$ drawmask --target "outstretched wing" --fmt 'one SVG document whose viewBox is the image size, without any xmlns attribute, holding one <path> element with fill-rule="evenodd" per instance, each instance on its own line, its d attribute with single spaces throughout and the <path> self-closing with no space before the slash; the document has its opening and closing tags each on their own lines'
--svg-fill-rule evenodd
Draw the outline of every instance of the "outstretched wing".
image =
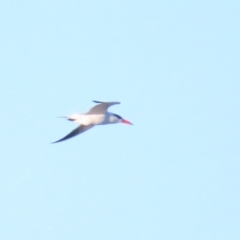
<svg viewBox="0 0 240 240">
<path fill-rule="evenodd" d="M 106 102 L 94 101 L 92 102 L 98 103 L 99 103 L 99 104 L 90 109 L 86 114 L 105 114 L 108 108 L 113 105 L 118 104 L 120 104 L 120 102 Z"/>
<path fill-rule="evenodd" d="M 82 133 L 88 130 L 94 126 L 95 125 L 88 125 L 90 126 L 83 125 L 79 126 L 79 127 L 75 129 L 67 135 L 61 139 L 57 141 L 51 143 L 57 143 L 63 141 L 64 141 L 73 137 L 77 136 L 77 135 Z"/>
</svg>

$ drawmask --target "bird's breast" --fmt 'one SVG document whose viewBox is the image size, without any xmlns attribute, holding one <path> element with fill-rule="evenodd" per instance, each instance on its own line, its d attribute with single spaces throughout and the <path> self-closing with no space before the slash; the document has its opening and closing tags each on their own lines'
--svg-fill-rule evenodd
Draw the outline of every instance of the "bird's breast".
<svg viewBox="0 0 240 240">
<path fill-rule="evenodd" d="M 100 114 L 96 115 L 81 115 L 77 118 L 76 118 L 74 122 L 79 123 L 77 124 L 88 125 L 97 125 L 106 124 L 107 120 L 107 116 L 102 114 L 103 115 Z"/>
</svg>

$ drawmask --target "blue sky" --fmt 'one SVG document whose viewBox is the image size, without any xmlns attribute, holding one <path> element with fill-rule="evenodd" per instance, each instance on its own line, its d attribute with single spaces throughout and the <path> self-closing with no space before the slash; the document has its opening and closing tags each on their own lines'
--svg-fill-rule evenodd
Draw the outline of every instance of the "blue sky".
<svg viewBox="0 0 240 240">
<path fill-rule="evenodd" d="M 110 240 L 115 239 L 214 240 L 240 240 L 239 220 L 240 210 L 239 204 L 240 160 L 239 138 L 240 102 L 239 62 L 240 58 L 239 41 L 240 1 L 46 1 L 0 1 L 1 32 L 0 47 L 1 107 L 0 196 L 0 240 L 64 240 L 87 239 Z M 92 100 L 107 101 L 120 101 L 121 105 L 112 106 L 111 111 L 133 122 L 133 126 L 121 124 L 97 127 L 73 139 L 54 145 L 49 143 L 59 139 L 75 128 L 76 124 L 55 117 L 85 111 L 93 106 Z"/>
</svg>

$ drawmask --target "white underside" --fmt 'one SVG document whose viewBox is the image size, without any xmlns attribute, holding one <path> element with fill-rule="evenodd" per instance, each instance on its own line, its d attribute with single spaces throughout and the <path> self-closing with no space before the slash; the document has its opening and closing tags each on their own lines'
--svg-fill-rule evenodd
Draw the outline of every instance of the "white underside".
<svg viewBox="0 0 240 240">
<path fill-rule="evenodd" d="M 73 121 L 79 124 L 86 125 L 86 126 L 91 125 L 100 125 L 116 123 L 119 122 L 109 113 L 105 114 L 101 114 L 91 115 L 79 114 L 75 114 L 68 117 L 71 119 L 73 119 Z"/>
</svg>

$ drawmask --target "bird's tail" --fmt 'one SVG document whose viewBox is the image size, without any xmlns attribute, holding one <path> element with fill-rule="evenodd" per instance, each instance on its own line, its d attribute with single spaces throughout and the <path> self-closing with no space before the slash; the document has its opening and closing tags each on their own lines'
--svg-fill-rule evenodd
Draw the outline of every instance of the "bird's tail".
<svg viewBox="0 0 240 240">
<path fill-rule="evenodd" d="M 65 119 L 70 121 L 74 121 L 74 119 L 67 116 L 60 116 L 57 118 L 65 118 Z"/>
<path fill-rule="evenodd" d="M 66 116 L 59 116 L 56 118 L 69 118 Z"/>
</svg>

